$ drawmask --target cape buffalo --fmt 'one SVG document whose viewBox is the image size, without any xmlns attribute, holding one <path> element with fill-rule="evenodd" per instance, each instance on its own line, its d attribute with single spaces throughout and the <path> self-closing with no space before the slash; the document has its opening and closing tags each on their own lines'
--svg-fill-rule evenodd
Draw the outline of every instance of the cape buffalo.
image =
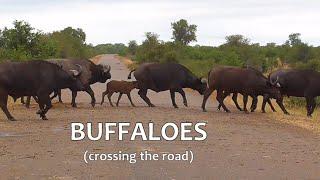
<svg viewBox="0 0 320 180">
<path fill-rule="evenodd" d="M 37 60 L 39 61 L 15 62 L 7 62 L 0 64 L 0 104 L 1 108 L 6 115 L 9 120 L 15 120 L 9 112 L 7 108 L 7 103 L 8 95 L 12 96 L 15 99 L 19 98 L 23 96 L 37 96 L 40 109 L 37 113 L 43 120 L 47 119 L 45 115 L 48 110 L 52 107 L 50 97 L 50 93 L 59 89 L 72 87 L 76 87 L 79 89 L 83 89 L 83 86 L 81 82 L 78 78 L 81 74 L 81 70 L 72 69 L 65 71 L 58 66 L 54 64 L 43 61 Z"/>
<path fill-rule="evenodd" d="M 257 95 L 264 95 L 264 99 L 271 97 L 276 99 L 278 104 L 281 108 L 286 114 L 288 113 L 285 109 L 282 103 L 282 97 L 279 90 L 271 85 L 266 77 L 263 76 L 262 73 L 256 71 L 249 68 L 227 67 L 216 67 L 211 70 L 208 74 L 208 86 L 209 86 L 204 95 L 202 106 L 203 111 L 206 111 L 205 106 L 206 102 L 208 98 L 214 90 L 217 90 L 217 99 L 219 103 L 223 108 L 226 112 L 230 112 L 224 104 L 223 101 L 225 97 L 224 92 L 231 93 L 240 93 L 243 95 L 244 109 L 245 112 L 248 112 L 246 107 L 249 94 L 253 99 L 253 104 L 257 104 Z"/>
<path fill-rule="evenodd" d="M 320 73 L 316 71 L 312 70 L 307 70 L 289 69 L 283 70 L 285 69 L 281 69 L 271 73 L 269 76 L 269 82 L 274 85 L 279 87 L 282 96 L 283 95 L 299 97 L 305 97 L 307 104 L 306 109 L 307 107 L 307 116 L 311 117 L 314 110 L 316 106 L 315 97 L 319 96 L 320 94 Z M 264 101 L 263 105 L 263 109 L 264 109 L 265 103 Z"/>
<path fill-rule="evenodd" d="M 159 64 L 161 63 L 144 63 L 134 70 L 129 73 L 128 79 L 131 79 L 131 74 L 133 71 L 135 77 L 138 82 L 139 91 L 138 93 L 143 100 L 151 107 L 154 107 L 147 96 L 147 90 L 150 89 L 156 92 L 170 90 L 170 93 L 173 106 L 176 108 L 178 107 L 175 101 L 175 92 L 180 93 L 183 98 L 183 102 L 185 106 L 188 106 L 186 97 L 183 88 L 189 88 L 193 89 L 197 91 L 201 94 L 203 94 L 207 86 L 204 80 L 195 76 L 192 72 L 182 65 L 181 64 L 173 63 Z"/>
<path fill-rule="evenodd" d="M 81 65 L 83 69 L 83 71 L 79 78 L 84 86 L 84 91 L 86 91 L 91 97 L 91 104 L 94 108 L 96 101 L 93 90 L 91 89 L 90 85 L 95 83 L 97 82 L 104 83 L 109 79 L 111 78 L 110 70 L 111 70 L 110 66 L 105 64 L 101 64 L 95 65 L 92 61 L 85 59 L 78 60 L 74 59 L 53 59 L 51 60 L 47 60 L 50 62 L 56 64 L 60 66 L 65 70 L 69 70 L 76 67 L 77 65 Z M 76 107 L 76 103 L 75 100 L 77 95 L 77 91 L 82 91 L 76 87 L 71 87 L 69 88 L 72 92 L 72 107 Z M 57 90 L 51 99 L 52 99 L 58 95 L 59 97 L 59 101 L 62 102 L 61 97 L 61 90 Z"/>
</svg>

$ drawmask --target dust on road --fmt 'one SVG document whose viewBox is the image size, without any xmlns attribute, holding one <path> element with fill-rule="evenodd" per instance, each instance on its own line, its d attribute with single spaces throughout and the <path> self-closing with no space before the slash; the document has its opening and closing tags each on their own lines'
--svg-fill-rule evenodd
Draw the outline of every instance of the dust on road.
<svg viewBox="0 0 320 180">
<path fill-rule="evenodd" d="M 120 107 L 111 108 L 107 102 L 102 106 L 97 104 L 95 108 L 91 108 L 89 95 L 85 93 L 79 93 L 77 98 L 78 108 L 72 108 L 70 104 L 71 99 L 69 90 L 63 90 L 63 97 L 64 104 L 54 103 L 54 108 L 48 112 L 49 121 L 41 121 L 35 113 L 38 108 L 34 103 L 29 110 L 17 103 L 9 109 L 18 122 L 8 122 L 3 113 L 0 113 L 0 169 L 1 179 L 127 179 L 264 179 L 318 179 L 320 175 L 320 139 L 318 135 L 303 129 L 292 126 L 276 121 L 266 114 L 258 113 L 244 114 L 233 109 L 233 113 L 226 113 L 217 111 L 215 101 L 209 102 L 207 108 L 209 112 L 203 113 L 200 108 L 202 97 L 195 92 L 187 91 L 187 97 L 190 107 L 184 107 L 180 96 L 176 96 L 179 109 L 172 108 L 169 92 L 155 93 L 149 91 L 148 96 L 157 107 L 150 108 L 138 97 L 136 89 L 132 93 L 133 102 L 139 107 L 133 108 L 124 95 L 120 102 Z M 70 122 L 99 122 L 138 122 L 147 123 L 151 121 L 158 127 L 167 122 L 207 122 L 206 130 L 209 138 L 202 142 L 179 141 L 169 142 L 170 141 L 151 142 L 139 140 L 133 141 L 125 140 L 120 142 L 115 138 L 110 141 L 99 140 L 94 142 L 85 140 L 74 142 L 70 141 Z M 144 150 L 157 153 L 164 152 L 178 153 L 187 150 L 192 150 L 195 156 L 194 163 L 167 161 L 150 161 L 131 164 L 125 161 L 118 162 L 100 161 L 84 164 L 82 157 L 85 150 L 103 153 L 121 152 L 138 152 Z M 129 71 L 114 55 L 103 55 L 100 61 L 111 65 L 112 79 L 122 80 L 126 79 Z M 101 94 L 105 89 L 105 84 L 96 83 L 93 87 L 98 104 L 101 99 Z M 117 97 L 116 93 L 113 97 L 114 102 Z"/>
</svg>

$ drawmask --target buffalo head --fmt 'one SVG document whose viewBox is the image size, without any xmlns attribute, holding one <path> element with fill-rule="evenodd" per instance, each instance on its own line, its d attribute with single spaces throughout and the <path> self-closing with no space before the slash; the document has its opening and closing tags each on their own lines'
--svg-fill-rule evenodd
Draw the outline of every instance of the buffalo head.
<svg viewBox="0 0 320 180">
<path fill-rule="evenodd" d="M 193 85 L 193 86 L 192 90 L 193 89 L 199 92 L 199 94 L 203 95 L 207 88 L 207 80 L 204 78 L 200 78 L 196 79 Z"/>
<path fill-rule="evenodd" d="M 111 74 L 110 72 L 111 68 L 110 65 L 100 64 L 99 66 L 98 64 L 99 72 L 99 76 L 101 76 L 97 79 L 99 79 L 98 81 L 102 83 L 104 83 L 109 79 L 111 78 Z"/>
</svg>

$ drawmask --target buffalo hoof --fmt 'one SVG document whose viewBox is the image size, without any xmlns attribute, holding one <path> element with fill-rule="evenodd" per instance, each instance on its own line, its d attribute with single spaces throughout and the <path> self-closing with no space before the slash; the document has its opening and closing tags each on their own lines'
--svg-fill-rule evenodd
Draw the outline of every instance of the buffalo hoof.
<svg viewBox="0 0 320 180">
<path fill-rule="evenodd" d="M 262 110 L 262 113 L 266 113 L 266 111 L 264 110 Z"/>
<path fill-rule="evenodd" d="M 133 107 L 137 107 L 133 104 L 132 105 Z"/>
<path fill-rule="evenodd" d="M 287 112 L 283 113 L 286 115 L 290 115 L 291 114 Z M 311 116 L 311 115 L 310 114 L 310 116 Z"/>
<path fill-rule="evenodd" d="M 47 120 L 49 119 L 45 116 L 44 116 L 40 118 L 42 118 L 42 120 Z"/>
<path fill-rule="evenodd" d="M 95 103 L 91 103 L 92 107 L 94 108 L 95 107 Z"/>
<path fill-rule="evenodd" d="M 207 112 L 207 110 L 205 109 L 201 110 L 204 112 Z"/>
<path fill-rule="evenodd" d="M 183 102 L 184 106 L 188 107 L 188 106 L 187 102 Z"/>
<path fill-rule="evenodd" d="M 155 105 L 154 104 L 150 104 L 149 107 L 155 107 Z"/>
<path fill-rule="evenodd" d="M 12 117 L 7 119 L 10 121 L 16 121 L 16 119 Z"/>
<path fill-rule="evenodd" d="M 178 106 L 177 105 L 173 105 L 175 109 L 176 108 L 177 110 Z"/>
<path fill-rule="evenodd" d="M 312 118 L 312 115 L 310 114 L 307 115 L 308 118 Z"/>
<path fill-rule="evenodd" d="M 248 110 L 244 110 L 244 112 L 245 114 L 249 114 L 249 111 Z"/>
<path fill-rule="evenodd" d="M 229 110 L 225 110 L 226 113 L 231 113 L 231 111 Z"/>
<path fill-rule="evenodd" d="M 77 105 L 75 104 L 71 104 L 73 108 L 77 108 Z"/>
</svg>

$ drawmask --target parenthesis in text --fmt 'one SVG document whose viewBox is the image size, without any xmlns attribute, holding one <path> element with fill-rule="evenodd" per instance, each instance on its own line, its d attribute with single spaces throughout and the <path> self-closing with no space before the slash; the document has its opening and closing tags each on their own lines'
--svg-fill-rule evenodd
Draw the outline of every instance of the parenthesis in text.
<svg viewBox="0 0 320 180">
<path fill-rule="evenodd" d="M 83 158 L 86 164 L 88 164 L 87 157 L 88 150 L 87 149 L 84 153 Z"/>
<path fill-rule="evenodd" d="M 192 150 L 189 150 L 189 151 L 191 155 L 190 162 L 189 161 L 190 165 L 193 161 L 194 157 Z"/>
</svg>

